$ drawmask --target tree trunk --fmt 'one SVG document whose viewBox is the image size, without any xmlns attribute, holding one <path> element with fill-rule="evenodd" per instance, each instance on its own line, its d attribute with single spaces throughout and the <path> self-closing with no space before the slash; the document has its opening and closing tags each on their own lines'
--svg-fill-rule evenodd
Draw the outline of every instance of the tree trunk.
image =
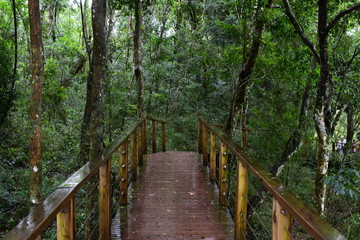
<svg viewBox="0 0 360 240">
<path fill-rule="evenodd" d="M 144 84 L 142 64 L 142 58 L 141 41 L 142 15 L 142 5 L 141 0 L 135 0 L 135 20 L 134 43 L 134 73 L 136 81 L 137 89 L 137 114 L 138 118 L 142 118 L 145 114 L 144 109 Z"/>
<path fill-rule="evenodd" d="M 331 136 L 330 132 L 331 130 L 331 124 L 332 116 L 330 107 L 331 107 L 332 98 L 334 89 L 330 74 L 330 70 L 328 60 L 328 34 L 326 30 L 328 23 L 328 0 L 320 0 L 318 3 L 318 34 L 320 62 L 320 77 L 318 83 L 314 117 L 316 129 L 318 137 L 318 154 L 317 152 L 318 162 L 315 183 L 315 208 L 319 213 L 324 214 L 326 197 L 326 185 L 324 181 L 326 175 L 327 177 L 330 152 Z"/>
<path fill-rule="evenodd" d="M 86 50 L 88 57 L 89 67 L 89 71 L 87 79 L 86 102 L 82 122 L 81 129 L 79 161 L 80 161 L 81 165 L 85 164 L 89 161 L 90 143 L 90 125 L 91 121 L 92 101 L 92 88 L 93 74 L 92 57 L 92 53 L 90 45 L 90 40 L 88 35 L 86 26 L 87 26 L 86 20 L 87 2 L 86 0 L 84 6 L 82 4 L 82 0 L 80 2 L 83 36 L 83 39 Z M 86 215 L 89 216 L 85 224 L 84 228 L 84 232 L 83 239 L 89 239 L 94 226 L 93 221 L 93 214 L 91 214 L 92 210 L 94 207 L 94 202 L 97 196 L 91 192 L 93 189 L 95 184 L 94 181 L 90 181 L 85 187 L 85 192 L 89 193 L 84 203 L 84 207 Z"/>
<path fill-rule="evenodd" d="M 31 55 L 31 79 L 30 79 L 32 91 L 30 102 L 30 133 L 31 137 L 30 144 L 30 201 L 32 206 L 36 205 L 42 202 L 41 193 L 42 171 L 41 132 L 41 105 L 42 89 L 44 78 L 44 61 L 42 37 L 40 13 L 39 4 L 39 0 L 29 0 L 28 3 L 30 22 Z"/>
<path fill-rule="evenodd" d="M 230 111 L 225 124 L 224 130 L 227 134 L 232 135 L 233 131 L 236 126 L 242 107 L 245 102 L 252 73 L 255 66 L 261 43 L 263 31 L 266 23 L 262 18 L 263 12 L 261 11 L 262 7 L 260 5 L 262 1 L 259 1 L 259 5 L 253 17 L 252 21 L 253 31 L 250 35 L 254 36 L 252 40 L 251 47 L 250 51 L 245 60 L 244 59 L 245 64 L 238 77 L 236 87 L 232 99 Z M 268 0 L 266 7 L 269 8 L 272 6 L 274 0 Z"/>
<path fill-rule="evenodd" d="M 360 4 L 358 3 L 338 13 L 329 24 L 328 21 L 328 0 L 318 0 L 318 26 L 317 30 L 319 51 L 316 50 L 315 46 L 307 37 L 301 26 L 292 12 L 288 0 L 283 0 L 287 16 L 293 25 L 295 30 L 298 34 L 304 43 L 312 52 L 315 58 L 320 65 L 320 77 L 317 86 L 317 90 L 314 114 L 314 119 L 316 130 L 318 137 L 318 151 L 317 155 L 318 159 L 318 163 L 315 184 L 315 208 L 319 213 L 323 214 L 325 209 L 326 193 L 326 185 L 324 180 L 328 173 L 328 169 L 332 131 L 335 128 L 336 120 L 334 120 L 334 112 L 331 111 L 331 105 L 333 100 L 334 90 L 334 84 L 331 78 L 328 56 L 328 42 L 329 32 L 337 23 L 344 16 L 360 8 Z"/>
<path fill-rule="evenodd" d="M 57 12 L 57 1 L 52 1 L 54 2 L 50 2 L 50 3 L 48 11 L 51 31 L 51 35 L 53 42 L 56 42 L 56 30 Z"/>
<path fill-rule="evenodd" d="M 288 159 L 298 150 L 302 143 L 302 135 L 305 130 L 307 122 L 307 115 L 310 105 L 311 91 L 311 87 L 312 79 L 309 77 L 303 92 L 301 108 L 298 120 L 298 124 L 290 137 L 287 142 L 279 161 L 274 164 L 269 171 L 275 176 L 279 176 L 280 172 L 279 170 L 281 166 L 285 164 Z M 267 191 L 265 187 L 261 186 L 257 193 L 250 198 L 250 202 L 252 203 L 252 208 L 250 208 L 254 210 L 249 211 L 249 216 L 253 215 L 258 208 L 258 207 L 263 200 L 263 192 Z"/>
<path fill-rule="evenodd" d="M 92 64 L 93 66 L 92 98 L 92 108 L 90 134 L 90 161 L 92 161 L 94 157 L 101 155 L 103 144 L 103 106 L 103 102 L 104 82 L 106 71 L 107 44 L 106 19 L 106 0 L 94 0 L 92 4 L 92 23 L 94 39 Z"/>
<path fill-rule="evenodd" d="M 353 138 L 354 140 L 355 128 L 355 123 L 356 125 L 354 111 L 351 107 L 352 106 L 348 106 L 346 113 L 347 113 L 347 136 L 346 134 L 347 143 L 352 143 Z"/>
<path fill-rule="evenodd" d="M 306 119 L 307 119 L 307 115 L 310 104 L 311 83 L 312 79 L 309 77 L 305 86 L 303 94 L 301 108 L 297 126 L 296 127 L 287 142 L 283 152 L 279 161 L 274 164 L 271 169 L 271 173 L 272 173 L 276 176 L 280 173 L 279 170 L 280 166 L 281 166 L 298 150 L 302 143 L 302 139 L 303 133 L 305 130 L 307 122 Z"/>
<path fill-rule="evenodd" d="M 7 92 L 1 96 L 0 97 L 0 101 L 4 100 L 7 102 L 2 104 L 0 113 L 0 128 L 2 127 L 5 122 L 7 118 L 7 116 L 12 106 L 13 102 L 15 98 L 14 96 L 16 79 L 17 79 L 17 72 L 18 50 L 18 34 L 16 6 L 15 0 L 12 0 L 12 6 L 14 22 L 14 60 L 13 73 L 11 77 L 9 75 L 9 81 L 11 86 L 8 93 Z"/>
</svg>

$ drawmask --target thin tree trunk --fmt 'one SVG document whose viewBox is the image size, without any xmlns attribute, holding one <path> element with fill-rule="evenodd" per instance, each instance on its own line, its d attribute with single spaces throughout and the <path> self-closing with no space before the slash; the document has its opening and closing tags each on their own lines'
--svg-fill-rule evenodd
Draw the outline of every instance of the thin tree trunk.
<svg viewBox="0 0 360 240">
<path fill-rule="evenodd" d="M 350 143 L 351 143 L 354 137 L 355 131 L 355 117 L 353 109 L 350 107 L 348 107 L 347 110 L 347 142 Z"/>
<path fill-rule="evenodd" d="M 310 106 L 311 90 L 311 86 L 312 78 L 309 77 L 305 86 L 302 98 L 301 108 L 298 120 L 298 124 L 290 137 L 287 142 L 279 161 L 274 164 L 271 168 L 270 171 L 274 176 L 278 176 L 280 173 L 280 167 L 284 165 L 290 158 L 300 147 L 302 144 L 302 134 L 305 130 L 307 123 L 307 118 L 308 110 Z M 267 192 L 266 188 L 262 185 L 261 187 L 254 196 L 249 199 L 252 204 L 252 211 L 249 211 L 249 216 L 253 215 L 257 208 L 263 200 L 263 192 Z"/>
<path fill-rule="evenodd" d="M 142 5 L 141 0 L 135 0 L 135 21 L 134 44 L 134 66 L 135 64 L 134 72 L 137 88 L 137 114 L 138 118 L 142 118 L 145 114 L 144 109 L 144 84 L 142 64 L 141 34 L 142 22 Z"/>
<path fill-rule="evenodd" d="M 12 0 L 12 6 L 14 22 L 14 61 L 13 74 L 10 81 L 11 86 L 9 94 L 3 94 L 7 97 L 3 98 L 6 102 L 3 105 L 4 112 L 0 113 L 0 128 L 1 128 L 5 122 L 8 114 L 12 106 L 14 99 L 15 85 L 17 77 L 17 71 L 18 51 L 18 31 L 17 22 L 16 5 L 15 0 Z"/>
<path fill-rule="evenodd" d="M 12 89 L 10 97 L 13 98 L 13 94 L 15 89 L 15 84 L 17 76 L 17 70 L 18 52 L 18 32 L 17 21 L 16 4 L 15 0 L 12 0 L 13 8 L 14 26 L 14 62 L 13 75 L 13 79 L 11 89 Z"/>
<path fill-rule="evenodd" d="M 273 175 L 277 175 L 281 172 L 278 171 L 280 166 L 282 166 L 292 155 L 296 153 L 296 152 L 302 144 L 302 140 L 303 133 L 305 130 L 307 123 L 306 118 L 307 120 L 307 115 L 310 104 L 311 83 L 312 79 L 309 77 L 305 86 L 303 94 L 301 108 L 298 123 L 292 134 L 288 140 L 279 161 L 274 164 L 271 169 L 271 173 L 275 174 Z"/>
<path fill-rule="evenodd" d="M 89 71 L 87 79 L 86 100 L 84 112 L 81 129 L 80 149 L 79 158 L 81 164 L 83 165 L 89 161 L 90 143 L 90 125 L 91 121 L 92 101 L 92 88 L 93 74 L 92 57 L 92 53 L 90 45 L 90 40 L 87 31 L 86 10 L 87 12 L 87 0 L 85 0 L 85 3 L 83 7 L 82 0 L 80 0 L 80 4 L 82 24 L 83 38 L 84 43 L 88 57 Z M 85 187 L 85 192 L 89 193 L 84 203 L 85 212 L 88 217 L 84 227 L 84 232 L 83 239 L 89 239 L 94 226 L 93 222 L 94 214 L 91 214 L 94 204 L 96 198 L 96 194 L 93 191 L 95 183 L 94 181 L 90 181 Z"/>
<path fill-rule="evenodd" d="M 246 60 L 244 60 L 245 64 L 238 77 L 236 87 L 232 99 L 230 111 L 227 118 L 224 130 L 227 134 L 232 135 L 233 130 L 236 126 L 242 107 L 245 102 L 246 96 L 247 94 L 251 76 L 256 63 L 257 57 L 260 49 L 263 31 L 266 23 L 261 17 L 263 15 L 262 8 L 260 5 L 262 1 L 259 1 L 259 5 L 253 18 L 252 23 L 254 27 L 253 33 L 253 37 L 250 51 Z M 268 0 L 266 7 L 269 8 L 272 6 L 274 0 Z"/>
<path fill-rule="evenodd" d="M 40 13 L 39 0 L 29 0 L 28 3 L 30 22 L 31 55 L 31 78 L 30 80 L 32 91 L 30 102 L 30 133 L 31 137 L 30 144 L 30 201 L 32 206 L 36 205 L 42 202 L 41 192 L 42 172 L 41 126 L 41 108 L 42 88 L 44 80 L 44 61 L 42 37 Z"/>
</svg>

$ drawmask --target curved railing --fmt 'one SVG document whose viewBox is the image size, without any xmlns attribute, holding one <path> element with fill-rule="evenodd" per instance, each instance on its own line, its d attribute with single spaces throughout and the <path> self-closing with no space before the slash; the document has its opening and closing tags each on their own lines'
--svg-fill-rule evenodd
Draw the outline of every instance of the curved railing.
<svg viewBox="0 0 360 240">
<path fill-rule="evenodd" d="M 134 124 L 131 129 L 106 147 L 102 154 L 96 157 L 82 167 L 63 183 L 48 197 L 34 209 L 14 228 L 5 235 L 4 239 L 17 239 L 21 240 L 32 239 L 36 239 L 44 230 L 56 217 L 57 223 L 57 239 L 75 239 L 76 226 L 75 219 L 76 209 L 75 205 L 76 199 L 76 194 L 88 181 L 94 177 L 97 172 L 99 173 L 99 212 L 99 234 L 98 232 L 99 239 L 110 239 L 111 213 L 111 158 L 116 151 L 120 150 L 120 170 L 119 174 L 120 180 L 120 197 L 119 201 L 120 205 L 127 205 L 127 190 L 130 181 L 137 180 L 138 165 L 142 165 L 143 161 L 143 156 L 147 151 L 147 120 L 152 120 L 152 140 L 153 152 L 156 152 L 156 123 L 159 122 L 162 126 L 162 150 L 165 151 L 166 138 L 165 135 L 165 121 L 160 120 L 147 116 Z M 129 166 L 128 156 L 130 154 L 131 166 Z M 128 179 L 128 172 L 130 172 L 131 179 Z"/>
<path fill-rule="evenodd" d="M 269 172 L 262 168 L 261 165 L 251 158 L 242 150 L 240 146 L 236 143 L 218 127 L 210 124 L 202 117 L 198 117 L 199 123 L 198 128 L 199 132 L 198 145 L 198 152 L 203 155 L 203 165 L 209 165 L 210 171 L 210 179 L 214 181 L 217 177 L 216 160 L 216 138 L 220 139 L 219 156 L 218 180 L 219 188 L 219 200 L 220 204 L 225 206 L 227 202 L 229 178 L 228 169 L 228 153 L 232 153 L 238 159 L 237 164 L 236 189 L 235 202 L 235 239 L 246 239 L 247 206 L 248 180 L 249 172 L 252 173 L 269 192 L 273 198 L 272 223 L 272 239 L 284 240 L 291 239 L 290 231 L 291 233 L 292 218 L 295 218 L 315 239 L 338 240 L 347 238 L 342 235 L 318 214 L 308 207 L 297 197 L 283 186 L 280 181 Z"/>
</svg>

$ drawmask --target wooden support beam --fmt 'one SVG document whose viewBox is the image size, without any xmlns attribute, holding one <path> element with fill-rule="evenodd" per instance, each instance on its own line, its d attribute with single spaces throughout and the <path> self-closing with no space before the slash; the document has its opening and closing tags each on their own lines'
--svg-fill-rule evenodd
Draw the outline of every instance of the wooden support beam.
<svg viewBox="0 0 360 240">
<path fill-rule="evenodd" d="M 201 121 L 199 119 L 198 124 L 198 154 L 202 154 L 203 153 L 202 149 L 203 145 L 203 125 Z"/>
<path fill-rule="evenodd" d="M 236 161 L 238 162 L 237 171 L 237 180 L 236 184 L 237 187 L 236 191 L 235 222 L 235 239 L 238 240 L 246 240 L 246 227 L 247 205 L 248 183 L 248 166 L 240 161 Z"/>
<path fill-rule="evenodd" d="M 111 191 L 110 193 L 111 185 L 111 157 L 110 159 L 102 164 L 99 169 L 99 239 L 109 239 L 111 235 L 111 229 L 110 231 L 111 221 Z"/>
<path fill-rule="evenodd" d="M 138 166 L 143 166 L 143 153 L 144 137 L 143 124 L 140 124 L 138 128 L 138 142 L 137 140 L 138 147 L 137 145 L 138 153 Z"/>
<path fill-rule="evenodd" d="M 57 214 L 57 239 L 60 240 L 71 240 L 75 239 L 75 229 L 76 225 L 75 208 L 76 207 L 74 198 L 71 198 L 61 211 Z"/>
<path fill-rule="evenodd" d="M 145 119 L 143 123 L 143 137 L 144 135 L 143 140 L 143 154 L 147 154 L 147 120 Z"/>
<path fill-rule="evenodd" d="M 137 179 L 137 168 L 138 164 L 137 151 L 136 131 L 130 135 L 130 150 L 131 168 L 131 181 L 136 181 Z"/>
<path fill-rule="evenodd" d="M 120 205 L 122 206 L 127 205 L 127 189 L 128 183 L 127 185 L 128 179 L 128 163 L 127 158 L 128 160 L 127 145 L 127 141 L 125 141 L 125 143 L 121 146 L 120 147 Z"/>
<path fill-rule="evenodd" d="M 227 202 L 228 188 L 228 149 L 226 145 L 221 140 L 220 144 L 219 161 L 219 204 L 222 206 L 226 206 Z"/>
<path fill-rule="evenodd" d="M 214 133 L 210 130 L 210 164 L 209 162 L 210 168 L 210 181 L 215 181 L 216 179 L 216 137 Z"/>
<path fill-rule="evenodd" d="M 208 165 L 208 129 L 204 124 L 203 126 L 203 132 L 202 130 L 203 134 L 203 139 L 202 143 L 203 143 L 202 149 L 203 155 L 203 164 L 204 166 Z"/>
<path fill-rule="evenodd" d="M 156 137 L 156 121 L 154 120 L 152 120 L 152 152 L 155 153 L 157 152 Z"/>
<path fill-rule="evenodd" d="M 166 152 L 166 134 L 165 123 L 161 123 L 162 125 L 161 124 L 162 128 L 162 152 Z"/>
<path fill-rule="evenodd" d="M 291 238 L 291 226 L 292 218 L 289 212 L 282 207 L 278 201 L 274 198 L 273 199 L 273 211 L 272 238 L 274 240 L 290 240 Z"/>
</svg>

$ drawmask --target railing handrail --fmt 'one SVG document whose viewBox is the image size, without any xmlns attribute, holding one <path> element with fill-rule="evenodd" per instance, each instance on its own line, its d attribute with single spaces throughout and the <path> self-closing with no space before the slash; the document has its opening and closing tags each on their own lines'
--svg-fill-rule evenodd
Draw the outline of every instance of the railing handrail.
<svg viewBox="0 0 360 240">
<path fill-rule="evenodd" d="M 155 118 L 150 116 L 146 116 L 146 119 L 155 121 L 160 122 L 165 124 L 166 122 L 166 121 Z"/>
<path fill-rule="evenodd" d="M 317 213 L 310 208 L 290 191 L 285 188 L 281 183 L 279 179 L 269 172 L 264 169 L 261 165 L 245 153 L 240 146 L 220 129 L 214 125 L 210 124 L 202 117 L 198 115 L 198 119 L 220 139 L 237 158 L 243 164 L 247 165 L 249 169 L 261 183 L 281 205 L 284 208 L 307 230 L 317 239 L 332 240 L 347 239 Z"/>
<path fill-rule="evenodd" d="M 147 119 L 148 119 L 164 123 L 166 122 L 149 116 L 147 116 L 137 121 L 125 134 L 123 134 L 105 148 L 102 154 L 98 156 L 93 160 L 88 162 L 84 165 L 64 182 L 58 186 L 58 188 L 52 193 L 41 203 L 34 208 L 26 217 L 22 219 L 16 227 L 5 234 L 4 239 L 35 239 L 51 222 L 64 207 L 75 195 L 84 184 L 95 175 L 101 166 L 110 159 L 116 150 L 120 148 L 140 126 Z"/>
</svg>

